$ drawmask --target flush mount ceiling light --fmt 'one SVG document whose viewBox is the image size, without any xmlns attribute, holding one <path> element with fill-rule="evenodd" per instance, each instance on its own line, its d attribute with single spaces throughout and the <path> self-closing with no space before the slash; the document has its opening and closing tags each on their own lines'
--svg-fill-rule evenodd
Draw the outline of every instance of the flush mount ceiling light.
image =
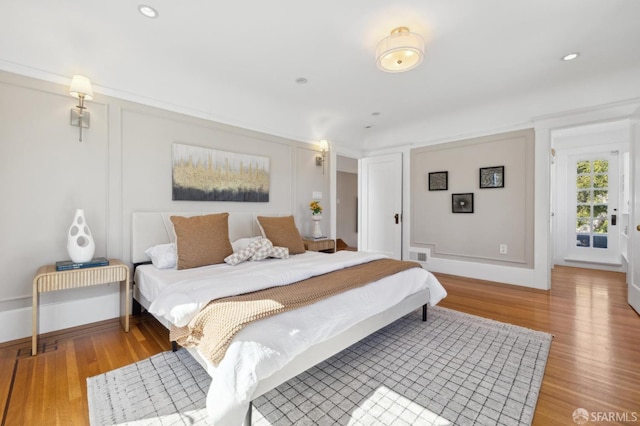
<svg viewBox="0 0 640 426">
<path fill-rule="evenodd" d="M 398 27 L 391 31 L 390 35 L 379 42 L 376 49 L 376 63 L 379 68 L 386 72 L 402 72 L 407 71 L 416 67 L 422 62 L 424 54 L 424 39 L 419 34 L 410 32 L 409 28 L 405 27 Z"/>
<path fill-rule="evenodd" d="M 565 61 L 570 61 L 575 59 L 579 56 L 579 52 L 572 52 L 562 57 L 562 60 Z"/>
<path fill-rule="evenodd" d="M 145 17 L 152 18 L 152 19 L 158 17 L 158 13 L 155 9 L 150 6 L 142 4 L 141 3 L 138 7 L 139 12 L 145 16 Z"/>
</svg>

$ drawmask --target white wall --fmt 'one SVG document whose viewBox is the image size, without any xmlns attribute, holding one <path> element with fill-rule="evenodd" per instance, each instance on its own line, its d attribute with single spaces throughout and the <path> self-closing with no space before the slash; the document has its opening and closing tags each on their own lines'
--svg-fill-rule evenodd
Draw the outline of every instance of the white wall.
<svg viewBox="0 0 640 426">
<path fill-rule="evenodd" d="M 0 342 L 31 335 L 31 301 L 32 279 L 39 266 L 68 258 L 66 250 L 66 234 L 76 208 L 83 208 L 96 242 L 96 256 L 117 257 L 129 263 L 131 212 L 136 211 L 248 211 L 262 213 L 293 212 L 299 227 L 307 226 L 307 207 L 312 191 L 322 191 L 328 201 L 330 197 L 327 177 L 315 164 L 316 148 L 307 144 L 165 111 L 99 95 L 86 104 L 91 115 L 91 127 L 84 132 L 84 142 L 78 143 L 78 128 L 69 125 L 69 111 L 78 101 L 68 95 L 68 87 L 0 71 L 0 191 L 3 195 L 0 225 L 1 245 L 0 322 L 10 325 L 0 330 Z M 229 151 L 270 157 L 271 183 L 269 203 L 193 202 L 171 200 L 171 146 L 174 142 Z M 98 287 L 42 294 L 40 332 L 46 332 L 119 316 L 118 285 L 111 284 Z"/>
</svg>

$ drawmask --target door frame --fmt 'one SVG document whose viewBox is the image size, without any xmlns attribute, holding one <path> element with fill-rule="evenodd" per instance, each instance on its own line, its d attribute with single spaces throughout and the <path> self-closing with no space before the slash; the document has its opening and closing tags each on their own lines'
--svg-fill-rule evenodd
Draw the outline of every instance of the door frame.
<svg viewBox="0 0 640 426">
<path fill-rule="evenodd" d="M 630 157 L 630 178 L 631 185 L 630 198 L 629 233 L 629 261 L 627 274 L 628 294 L 628 304 L 640 315 L 640 146 L 640 108 L 638 108 L 632 116 L 630 138 L 631 138 Z"/>
<path fill-rule="evenodd" d="M 566 244 L 566 224 L 561 222 L 565 217 L 557 213 L 565 203 L 565 199 L 559 199 L 558 186 L 563 180 L 561 174 L 565 172 L 560 169 L 565 158 L 575 154 L 614 151 L 618 151 L 618 178 L 621 172 L 622 153 L 629 150 L 630 146 L 628 117 L 617 117 L 604 121 L 580 122 L 550 129 L 551 151 L 554 156 L 554 176 L 550 190 L 551 204 L 554 208 L 550 212 L 551 219 L 549 228 L 550 236 L 550 268 L 555 264 L 622 272 L 626 270 L 625 264 L 613 265 L 608 265 L 604 263 L 565 260 L 566 252 L 560 244 Z M 616 204 L 621 205 L 621 194 L 619 194 Z M 619 235 L 621 231 L 619 225 L 616 231 Z M 620 212 L 618 208 L 618 217 Z"/>
<path fill-rule="evenodd" d="M 554 210 L 552 225 L 553 235 L 552 241 L 553 247 L 553 263 L 557 265 L 564 265 L 622 272 L 626 271 L 618 248 L 618 262 L 606 261 L 591 261 L 587 259 L 579 260 L 570 255 L 571 249 L 568 245 L 569 236 L 572 232 L 567 221 L 571 214 L 568 210 L 568 197 L 574 196 L 567 190 L 569 185 L 569 176 L 573 176 L 570 169 L 570 163 L 573 157 L 584 155 L 586 157 L 599 153 L 618 151 L 618 155 L 614 156 L 616 162 L 614 166 L 616 175 L 613 181 L 618 191 L 617 198 L 609 204 L 618 209 L 618 225 L 614 230 L 616 234 L 615 243 L 619 244 L 621 231 L 620 222 L 620 215 L 621 195 L 618 182 L 622 173 L 621 169 L 622 153 L 630 148 L 628 143 L 614 143 L 616 144 L 598 145 L 578 148 L 556 149 L 554 187 L 552 187 Z"/>
<path fill-rule="evenodd" d="M 554 263 L 553 242 L 555 227 L 552 223 L 555 219 L 554 212 L 555 205 L 552 201 L 555 196 L 551 179 L 554 175 L 551 171 L 553 162 L 554 144 L 554 133 L 567 128 L 614 121 L 629 120 L 637 112 L 640 105 L 640 100 L 631 100 L 597 107 L 535 117 L 531 118 L 535 129 L 535 173 L 536 187 L 535 204 L 535 254 L 534 279 L 537 288 L 546 289 L 551 289 L 551 271 Z"/>
</svg>

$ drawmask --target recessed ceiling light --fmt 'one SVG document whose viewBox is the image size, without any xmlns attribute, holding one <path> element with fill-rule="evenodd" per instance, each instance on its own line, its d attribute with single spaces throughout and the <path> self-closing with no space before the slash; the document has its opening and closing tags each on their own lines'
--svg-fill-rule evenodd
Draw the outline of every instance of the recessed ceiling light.
<svg viewBox="0 0 640 426">
<path fill-rule="evenodd" d="M 295 80 L 296 83 L 301 84 L 305 84 L 309 81 L 305 78 L 301 77 Z"/>
<path fill-rule="evenodd" d="M 570 61 L 576 59 L 579 55 L 581 53 L 577 52 L 572 52 L 562 57 L 562 60 L 565 61 Z"/>
<path fill-rule="evenodd" d="M 158 17 L 158 13 L 155 9 L 150 6 L 142 4 L 141 3 L 138 7 L 139 12 L 145 16 L 149 18 L 154 18 Z"/>
</svg>

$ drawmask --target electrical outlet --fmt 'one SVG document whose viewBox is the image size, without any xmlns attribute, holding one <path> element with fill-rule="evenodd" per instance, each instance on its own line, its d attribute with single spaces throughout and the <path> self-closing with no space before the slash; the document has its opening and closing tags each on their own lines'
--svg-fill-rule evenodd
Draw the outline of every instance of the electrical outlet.
<svg viewBox="0 0 640 426">
<path fill-rule="evenodd" d="M 506 255 L 508 252 L 507 244 L 500 244 L 499 249 L 500 254 Z"/>
</svg>

